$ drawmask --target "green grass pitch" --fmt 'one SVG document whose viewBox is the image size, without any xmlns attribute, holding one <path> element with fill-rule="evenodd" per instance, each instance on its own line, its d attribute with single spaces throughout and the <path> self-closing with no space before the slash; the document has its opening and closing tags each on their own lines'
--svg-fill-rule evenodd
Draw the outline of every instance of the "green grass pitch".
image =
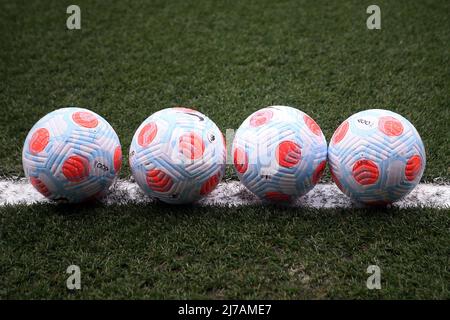
<svg viewBox="0 0 450 320">
<path fill-rule="evenodd" d="M 228 128 L 236 129 L 249 114 L 264 106 L 278 104 L 294 106 L 311 115 L 320 125 L 328 140 L 341 122 L 355 112 L 370 108 L 384 108 L 400 113 L 414 124 L 423 138 L 427 152 L 427 166 L 422 182 L 449 181 L 450 61 L 448 42 L 450 38 L 450 3 L 446 1 L 376 1 L 381 8 L 382 30 L 368 30 L 366 8 L 373 2 L 284 0 L 218 1 L 197 0 L 169 1 L 76 1 L 81 9 L 81 30 L 66 30 L 67 3 L 59 1 L 5 1 L 0 2 L 0 177 L 22 176 L 21 151 L 26 134 L 37 120 L 54 109 L 69 105 L 89 108 L 107 119 L 120 137 L 125 157 L 122 178 L 128 177 L 127 152 L 133 133 L 144 119 L 157 110 L 177 105 L 193 107 L 209 116 L 224 131 Z M 296 298 L 450 298 L 448 253 L 450 218 L 448 210 L 424 209 L 402 210 L 305 210 L 268 207 L 244 207 L 232 209 L 164 206 L 160 205 L 112 207 L 0 206 L 0 298 Z M 72 292 L 65 288 L 66 269 L 69 264 L 81 265 L 83 290 Z M 367 265 L 378 264 L 382 270 L 382 290 L 368 290 L 365 285 Z M 232 169 L 228 167 L 226 179 L 236 179 Z"/>
</svg>

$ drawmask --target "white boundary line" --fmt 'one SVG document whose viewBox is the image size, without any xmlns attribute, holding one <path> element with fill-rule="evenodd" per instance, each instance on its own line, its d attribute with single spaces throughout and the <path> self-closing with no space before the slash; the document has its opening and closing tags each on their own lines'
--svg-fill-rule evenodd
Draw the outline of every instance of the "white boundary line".
<svg viewBox="0 0 450 320">
<path fill-rule="evenodd" d="M 201 206 L 217 206 L 228 207 L 258 205 L 264 204 L 248 191 L 237 181 L 221 182 L 216 189 L 209 195 L 197 203 Z M 412 207 L 450 208 L 450 185 L 423 184 L 419 184 L 411 193 L 402 200 L 394 204 L 395 207 L 405 208 Z M 319 184 L 310 192 L 306 195 L 298 199 L 292 206 L 297 207 L 324 208 L 345 208 L 358 207 L 358 205 L 353 203 L 333 184 Z M 28 205 L 49 202 L 42 195 L 38 193 L 26 179 L 21 179 L 17 180 L 0 180 L 0 206 L 8 205 L 26 204 Z M 123 205 L 133 203 L 150 203 L 154 201 L 143 194 L 136 183 L 128 180 L 118 180 L 112 188 L 107 197 L 101 201 L 108 205 Z"/>
</svg>

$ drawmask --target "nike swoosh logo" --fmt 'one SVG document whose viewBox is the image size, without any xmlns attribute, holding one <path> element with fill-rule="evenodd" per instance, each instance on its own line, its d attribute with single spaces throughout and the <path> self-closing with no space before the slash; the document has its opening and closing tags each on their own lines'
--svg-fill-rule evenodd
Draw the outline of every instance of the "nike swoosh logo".
<svg viewBox="0 0 450 320">
<path fill-rule="evenodd" d="M 204 118 L 203 117 L 193 113 L 186 112 L 182 112 L 183 114 L 187 114 L 198 118 L 200 122 L 201 121 L 204 121 Z"/>
</svg>

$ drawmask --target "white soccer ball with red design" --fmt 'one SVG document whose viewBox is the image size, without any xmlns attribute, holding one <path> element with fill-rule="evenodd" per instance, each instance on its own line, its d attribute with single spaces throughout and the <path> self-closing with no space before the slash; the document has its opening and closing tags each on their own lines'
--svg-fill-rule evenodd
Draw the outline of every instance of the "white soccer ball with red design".
<svg viewBox="0 0 450 320">
<path fill-rule="evenodd" d="M 51 112 L 37 122 L 29 132 L 24 144 L 22 155 L 23 166 L 25 174 L 36 189 L 47 198 L 61 202 L 80 202 L 91 199 L 99 198 L 105 194 L 120 170 L 122 161 L 122 155 L 120 141 L 114 130 L 105 119 L 93 112 L 84 108 L 68 107 Z"/>
<path fill-rule="evenodd" d="M 246 188 L 263 200 L 279 202 L 288 202 L 309 192 L 320 179 L 326 166 L 327 150 L 327 144 L 320 128 L 314 120 L 306 114 L 295 108 L 284 106 L 271 106 L 259 110 L 248 117 L 237 130 L 232 147 L 233 160 L 235 168 L 239 178 Z"/>
<path fill-rule="evenodd" d="M 212 191 L 223 177 L 226 163 L 226 152 L 225 141 L 221 132 L 214 122 L 198 111 L 186 108 L 169 108 L 158 111 L 146 119 L 139 127 L 134 136 L 130 147 L 129 158 L 130 165 L 134 178 L 142 190 L 147 194 L 162 201 L 175 204 L 190 203 L 198 200 Z"/>
<path fill-rule="evenodd" d="M 396 113 L 387 110 L 371 109 L 354 114 L 342 123 L 335 132 L 330 142 L 328 153 L 329 162 L 333 180 L 341 190 L 355 201 L 371 205 L 384 205 L 389 204 L 400 199 L 413 190 L 420 180 L 425 168 L 426 159 L 424 146 L 420 136 L 416 129 L 408 120 Z"/>
</svg>

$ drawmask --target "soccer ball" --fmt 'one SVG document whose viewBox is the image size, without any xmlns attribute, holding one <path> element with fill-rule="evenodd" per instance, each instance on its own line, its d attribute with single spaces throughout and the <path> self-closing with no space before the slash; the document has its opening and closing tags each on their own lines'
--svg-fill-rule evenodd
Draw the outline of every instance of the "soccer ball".
<svg viewBox="0 0 450 320">
<path fill-rule="evenodd" d="M 239 178 L 246 188 L 263 200 L 274 201 L 290 201 L 305 194 L 312 189 L 319 180 L 326 166 L 327 150 L 327 142 L 320 128 L 314 120 L 306 114 L 294 108 L 285 106 L 271 106 L 259 110 L 248 117 L 237 130 L 232 147 L 233 160 L 235 168 Z"/>
<path fill-rule="evenodd" d="M 23 168 L 26 176 L 34 187 L 47 198 L 60 202 L 75 203 L 104 196 L 116 177 L 121 167 L 122 159 L 121 145 L 117 135 L 114 130 L 105 119 L 91 111 L 83 108 L 69 107 L 56 110 L 46 115 L 33 126 L 25 140 L 22 155 Z"/>
<path fill-rule="evenodd" d="M 191 203 L 210 193 L 217 185 L 223 177 L 226 163 L 226 150 L 225 141 L 221 132 L 214 122 L 200 112 L 186 108 L 177 107 L 164 109 L 153 114 L 141 124 L 134 135 L 129 152 L 129 161 L 133 176 L 140 187 L 145 193 L 164 202 L 174 204 Z"/>
<path fill-rule="evenodd" d="M 330 142 L 328 156 L 332 177 L 337 186 L 347 195 L 358 202 L 375 205 L 385 205 L 400 199 L 409 193 L 419 182 L 424 170 L 426 161 L 424 145 L 418 133 L 412 124 L 400 115 L 390 111 L 377 109 L 373 109 L 356 113 L 343 122 L 336 130 Z"/>
</svg>

